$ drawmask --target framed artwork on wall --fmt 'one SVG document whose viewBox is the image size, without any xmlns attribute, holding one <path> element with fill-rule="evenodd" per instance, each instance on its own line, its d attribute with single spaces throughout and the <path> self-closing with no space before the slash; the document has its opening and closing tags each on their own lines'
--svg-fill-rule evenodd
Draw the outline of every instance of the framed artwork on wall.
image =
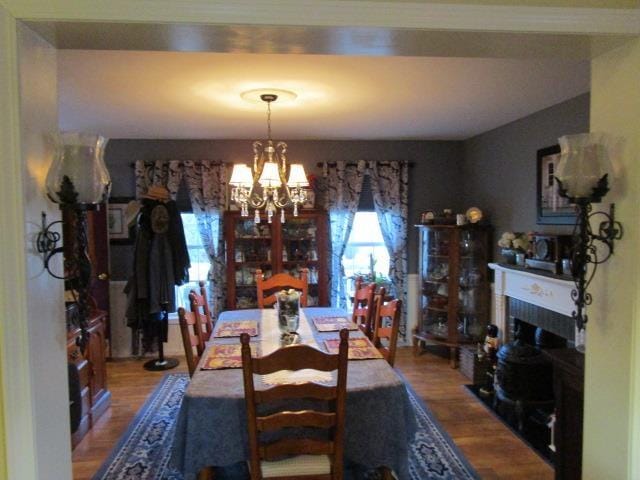
<svg viewBox="0 0 640 480">
<path fill-rule="evenodd" d="M 128 210 L 129 204 L 133 199 L 132 197 L 113 197 L 109 199 L 107 217 L 109 237 L 110 244 L 132 244 L 134 240 L 134 233 L 135 229 L 130 227 L 129 222 L 130 219 Z"/>
<path fill-rule="evenodd" d="M 558 190 L 558 185 L 555 176 L 560 157 L 560 148 L 558 144 L 552 146 L 543 148 L 537 151 L 537 196 L 536 200 L 537 214 L 537 224 L 571 225 L 576 223 L 576 210 L 574 205 L 569 203 L 567 199 L 560 196 Z"/>
</svg>

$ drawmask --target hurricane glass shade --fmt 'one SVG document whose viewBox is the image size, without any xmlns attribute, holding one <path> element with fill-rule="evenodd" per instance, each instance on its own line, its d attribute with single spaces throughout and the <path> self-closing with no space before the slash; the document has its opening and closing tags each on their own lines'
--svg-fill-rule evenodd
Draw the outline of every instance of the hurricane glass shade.
<svg viewBox="0 0 640 480">
<path fill-rule="evenodd" d="M 290 169 L 289 178 L 287 183 L 289 187 L 308 187 L 309 185 L 304 168 L 303 164 L 291 164 Z"/>
<path fill-rule="evenodd" d="M 589 198 L 601 178 L 613 170 L 608 156 L 607 135 L 599 133 L 587 133 L 563 136 L 558 139 L 561 149 L 560 159 L 556 175 L 561 182 L 569 197 L 574 198 Z"/>
<path fill-rule="evenodd" d="M 282 184 L 280 177 L 277 163 L 272 161 L 268 161 L 264 163 L 262 172 L 259 179 L 259 182 L 262 187 L 269 188 L 273 188 L 278 187 Z"/>
<path fill-rule="evenodd" d="M 234 164 L 232 174 L 229 183 L 234 186 L 250 188 L 253 183 L 253 179 L 251 169 L 245 164 Z"/>
<path fill-rule="evenodd" d="M 56 135 L 56 147 L 55 156 L 47 175 L 45 183 L 46 193 L 51 200 L 60 204 L 70 203 L 63 193 L 63 184 L 68 180 L 78 196 L 73 203 L 84 204 L 96 204 L 106 200 L 110 192 L 111 182 L 109 173 L 104 162 L 104 149 L 108 140 L 102 136 L 72 132 L 64 132 Z"/>
</svg>

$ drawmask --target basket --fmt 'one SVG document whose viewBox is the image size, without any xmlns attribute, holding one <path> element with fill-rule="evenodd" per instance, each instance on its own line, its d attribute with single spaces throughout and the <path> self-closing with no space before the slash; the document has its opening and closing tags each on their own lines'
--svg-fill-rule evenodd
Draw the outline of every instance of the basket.
<svg viewBox="0 0 640 480">
<path fill-rule="evenodd" d="M 462 346 L 460 349 L 460 369 L 461 373 L 471 380 L 474 385 L 480 385 L 486 383 L 486 373 L 490 363 L 486 357 L 479 358 L 476 354 L 476 347 L 472 346 Z"/>
</svg>

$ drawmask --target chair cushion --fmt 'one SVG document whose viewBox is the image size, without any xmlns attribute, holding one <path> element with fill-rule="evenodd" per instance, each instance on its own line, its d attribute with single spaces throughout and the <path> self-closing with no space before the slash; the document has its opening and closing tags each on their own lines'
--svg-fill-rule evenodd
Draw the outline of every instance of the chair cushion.
<svg viewBox="0 0 640 480">
<path fill-rule="evenodd" d="M 301 455 L 276 461 L 261 461 L 262 478 L 269 478 L 281 476 L 292 476 L 315 475 L 329 474 L 331 471 L 331 462 L 329 456 L 325 455 Z"/>
</svg>

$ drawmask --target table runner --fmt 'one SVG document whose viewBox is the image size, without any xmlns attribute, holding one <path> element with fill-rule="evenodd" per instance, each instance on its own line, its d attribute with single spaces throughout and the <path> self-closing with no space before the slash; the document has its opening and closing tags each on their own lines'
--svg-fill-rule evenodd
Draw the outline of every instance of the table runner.
<svg viewBox="0 0 640 480">
<path fill-rule="evenodd" d="M 408 444 L 416 430 L 415 419 L 403 382 L 384 360 L 349 360 L 347 383 L 345 457 L 348 461 L 371 468 L 385 465 L 394 469 L 400 479 L 409 478 L 407 470 Z M 202 371 L 199 365 L 185 394 L 177 421 L 172 454 L 172 464 L 184 473 L 185 480 L 195 480 L 199 469 L 210 465 L 225 466 L 249 459 L 244 394 L 241 369 L 214 370 Z M 280 347 L 280 336 L 275 310 L 241 310 L 225 312 L 219 318 L 216 328 L 224 321 L 260 320 L 260 336 L 251 339 L 258 342 L 262 356 Z M 336 332 L 321 333 L 316 331 L 308 320 L 314 316 L 344 316 L 344 311 L 328 308 L 307 308 L 302 310 L 299 333 L 303 342 L 321 346 L 326 338 L 335 338 Z M 238 338 L 214 338 L 210 343 L 238 343 Z M 362 336 L 361 332 L 349 332 L 352 337 Z"/>
</svg>

